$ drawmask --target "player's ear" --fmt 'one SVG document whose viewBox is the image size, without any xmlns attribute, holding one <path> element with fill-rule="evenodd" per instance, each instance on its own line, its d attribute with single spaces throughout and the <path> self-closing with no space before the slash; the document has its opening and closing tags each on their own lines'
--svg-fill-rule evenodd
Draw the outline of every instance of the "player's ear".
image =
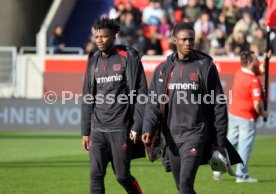
<svg viewBox="0 0 276 194">
<path fill-rule="evenodd" d="M 176 44 L 176 38 L 177 37 L 173 36 L 173 44 Z"/>
</svg>

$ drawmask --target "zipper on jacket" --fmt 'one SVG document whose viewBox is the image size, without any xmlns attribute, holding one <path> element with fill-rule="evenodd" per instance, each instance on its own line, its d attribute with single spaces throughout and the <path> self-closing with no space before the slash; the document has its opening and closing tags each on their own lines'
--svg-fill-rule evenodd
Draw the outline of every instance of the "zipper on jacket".
<svg viewBox="0 0 276 194">
<path fill-rule="evenodd" d="M 184 64 L 181 64 L 179 75 L 180 76 L 180 80 L 182 80 L 183 76 L 183 70 Z"/>
<path fill-rule="evenodd" d="M 107 58 L 105 58 L 104 61 L 104 72 L 106 75 L 107 71 Z"/>
</svg>

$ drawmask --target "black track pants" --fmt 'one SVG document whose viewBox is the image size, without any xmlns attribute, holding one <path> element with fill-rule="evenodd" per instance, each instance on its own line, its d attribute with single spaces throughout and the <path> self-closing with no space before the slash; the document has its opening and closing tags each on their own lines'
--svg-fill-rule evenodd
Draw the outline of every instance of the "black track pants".
<svg viewBox="0 0 276 194">
<path fill-rule="evenodd" d="M 92 142 L 92 144 L 89 150 L 90 156 L 90 194 L 105 194 L 104 177 L 106 173 L 106 169 L 109 161 L 111 161 L 114 173 L 118 181 L 124 188 L 129 194 L 138 194 L 142 193 L 138 183 L 134 177 L 130 173 L 130 150 L 128 149 L 129 139 L 127 131 L 122 131 L 118 132 L 92 132 L 90 137 Z"/>
<path fill-rule="evenodd" d="M 190 142 L 184 142 L 186 143 L 173 144 L 169 146 L 169 155 L 172 172 L 175 180 L 175 182 L 180 194 L 196 194 L 195 190 L 194 189 L 194 183 L 197 171 L 202 157 L 203 151 L 203 144 L 192 143 Z"/>
</svg>

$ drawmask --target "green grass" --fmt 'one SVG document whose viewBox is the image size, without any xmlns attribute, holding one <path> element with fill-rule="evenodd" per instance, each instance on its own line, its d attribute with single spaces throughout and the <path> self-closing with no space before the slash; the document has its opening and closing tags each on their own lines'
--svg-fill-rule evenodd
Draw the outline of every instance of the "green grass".
<svg viewBox="0 0 276 194">
<path fill-rule="evenodd" d="M 88 156 L 86 152 L 82 151 L 80 137 L 77 132 L 56 132 L 34 131 L 0 131 L 0 193 L 3 194 L 68 194 L 82 194 L 89 193 L 89 173 Z M 258 178 L 260 182 L 253 184 L 247 183 L 239 184 L 235 183 L 235 179 L 226 174 L 223 181 L 217 182 L 212 180 L 212 174 L 209 166 L 201 166 L 198 172 L 195 185 L 197 194 L 276 194 L 276 153 L 275 149 L 276 145 L 276 136 L 257 137 L 249 168 L 252 176 Z M 145 194 L 177 194 L 171 173 L 165 173 L 160 162 L 150 163 L 145 159 L 134 160 L 132 163 L 132 173 L 138 180 Z M 124 191 L 117 182 L 109 164 L 105 182 L 107 194 L 124 194 Z"/>
</svg>

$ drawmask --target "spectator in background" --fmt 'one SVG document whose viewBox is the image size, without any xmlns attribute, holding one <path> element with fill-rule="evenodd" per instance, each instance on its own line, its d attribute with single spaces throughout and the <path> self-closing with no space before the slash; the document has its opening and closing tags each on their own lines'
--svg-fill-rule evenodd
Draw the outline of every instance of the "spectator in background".
<svg viewBox="0 0 276 194">
<path fill-rule="evenodd" d="M 196 21 L 194 25 L 195 33 L 202 38 L 203 38 L 203 36 L 209 39 L 210 39 L 212 35 L 214 32 L 214 25 L 210 18 L 209 14 L 206 12 L 202 12 L 200 18 Z"/>
<path fill-rule="evenodd" d="M 140 27 L 136 32 L 137 38 L 136 42 L 134 46 L 140 53 L 143 53 L 144 52 L 145 44 L 145 40 L 146 42 L 143 31 Z"/>
<path fill-rule="evenodd" d="M 139 9 L 138 9 L 134 7 L 132 1 L 131 3 L 130 1 L 126 3 L 125 6 L 125 10 L 130 13 L 131 13 L 133 17 L 133 21 L 135 25 L 136 26 L 140 26 L 142 22 L 142 14 Z"/>
<path fill-rule="evenodd" d="M 198 4 L 198 0 L 189 0 L 188 4 L 189 5 L 185 7 L 183 11 L 183 14 L 182 14 L 185 18 L 189 18 L 190 22 L 194 23 L 200 16 L 201 13 L 201 9 L 199 5 Z"/>
<path fill-rule="evenodd" d="M 262 53 L 261 42 L 258 37 L 254 40 L 255 36 L 256 26 L 258 26 L 258 22 L 254 22 L 254 18 L 262 17 L 261 16 L 263 12 L 265 3 L 259 0 L 190 0 L 150 0 L 147 6 L 143 10 L 143 7 L 136 8 L 132 5 L 137 5 L 138 7 L 137 1 L 132 1 L 122 0 L 117 2 L 116 12 L 113 13 L 114 17 L 120 21 L 122 30 L 115 43 L 125 44 L 134 46 L 141 51 L 145 51 L 143 47 L 148 40 L 152 39 L 151 34 L 152 30 L 158 33 L 157 37 L 160 41 L 163 53 L 170 47 L 170 40 L 167 36 L 170 26 L 179 22 L 186 22 L 193 23 L 197 33 L 195 47 L 209 54 L 215 53 L 219 54 L 225 52 L 229 55 L 239 54 L 240 50 L 249 47 L 257 53 Z M 239 18 L 243 13 L 251 15 L 251 19 L 247 19 L 253 22 L 252 24 L 244 22 L 244 17 L 240 21 Z M 126 16 L 125 12 L 132 13 L 132 18 L 129 22 L 125 22 Z M 202 15 L 206 15 L 207 12 L 209 16 L 208 22 L 202 22 Z M 215 33 L 215 29 L 220 29 L 223 33 L 223 38 L 222 39 L 218 37 L 221 32 Z M 247 39 L 245 42 L 241 35 L 237 32 L 242 31 Z M 143 28 L 143 36 L 140 30 L 133 33 L 133 30 Z M 217 45 L 213 49 L 209 46 L 212 39 L 212 45 Z M 225 50 L 222 45 L 225 39 L 227 40 L 225 44 Z M 234 37 L 232 35 L 234 27 L 235 28 Z M 199 28 L 200 33 L 197 32 Z M 206 20 L 207 17 L 203 16 Z M 239 7 L 238 9 L 235 5 Z"/>
<path fill-rule="evenodd" d="M 187 6 L 189 2 L 189 0 L 179 0 L 177 1 L 178 7 L 183 8 Z"/>
<path fill-rule="evenodd" d="M 147 25 L 151 25 L 158 26 L 160 24 L 160 20 L 163 18 L 164 14 L 162 8 L 161 10 L 161 5 L 159 1 L 157 0 L 151 0 L 148 6 L 146 7 L 145 8 L 143 12 L 142 19 L 143 23 Z"/>
<path fill-rule="evenodd" d="M 253 6 L 253 0 L 247 0 L 246 3 L 245 7 L 243 7 L 241 11 L 242 13 L 245 12 L 249 13 L 256 23 L 257 22 L 258 22 L 261 17 L 260 12 L 259 14 L 257 8 Z"/>
<path fill-rule="evenodd" d="M 174 0 L 162 0 L 161 2 L 163 3 L 161 4 L 163 9 L 164 9 L 165 14 L 169 20 L 169 23 L 173 24 L 175 23 L 174 12 Z"/>
<path fill-rule="evenodd" d="M 254 32 L 253 40 L 251 46 L 251 50 L 255 52 L 257 56 L 260 56 L 264 54 L 266 50 L 266 40 L 264 32 L 261 28 L 258 28 L 257 31 Z"/>
<path fill-rule="evenodd" d="M 218 29 L 219 29 L 225 34 L 228 36 L 233 32 L 231 31 L 233 31 L 231 27 L 226 20 L 226 18 L 224 14 L 223 13 L 220 13 L 219 17 L 218 15 L 218 21 L 215 27 Z"/>
<path fill-rule="evenodd" d="M 123 44 L 127 46 L 133 46 L 136 39 L 135 34 L 137 27 L 134 22 L 134 18 L 131 12 L 125 11 L 124 11 L 122 15 L 120 17 L 120 26 L 121 28 L 119 36 L 120 36 L 121 42 Z"/>
<path fill-rule="evenodd" d="M 235 25 L 237 21 L 239 16 L 239 12 L 237 8 L 233 5 L 232 0 L 225 0 L 224 2 L 224 6 L 222 10 L 222 13 L 225 15 L 227 23 L 229 24 L 232 29 Z"/>
<path fill-rule="evenodd" d="M 215 37 L 213 39 L 212 37 L 211 44 L 210 54 L 213 55 L 217 55 L 221 56 L 226 54 L 225 46 L 226 40 L 226 34 L 220 29 L 216 29 L 215 33 Z"/>
<path fill-rule="evenodd" d="M 233 32 L 233 36 L 236 37 L 238 32 L 240 32 L 244 33 L 244 37 L 245 36 L 248 43 L 252 43 L 253 39 L 254 32 L 258 29 L 258 24 L 253 20 L 251 14 L 247 12 L 243 12 L 242 18 L 237 22 L 234 28 Z"/>
<path fill-rule="evenodd" d="M 146 7 L 148 5 L 149 1 L 150 0 L 141 0 L 143 1 L 139 0 L 114 0 L 114 4 L 116 5 L 121 2 L 126 3 L 130 2 L 134 4 L 133 5 L 137 8 L 142 9 Z"/>
<path fill-rule="evenodd" d="M 246 39 L 244 33 L 242 31 L 238 31 L 236 35 L 237 36 L 230 35 L 227 40 L 226 50 L 227 54 L 231 56 L 232 55 L 239 55 L 241 51 L 245 50 L 249 50 L 250 45 L 249 44 Z"/>
<path fill-rule="evenodd" d="M 219 15 L 220 13 L 219 9 L 216 8 L 215 0 L 207 0 L 206 2 L 206 6 L 205 11 L 209 14 L 210 18 L 210 19 L 214 24 L 215 25 L 217 24 Z"/>
<path fill-rule="evenodd" d="M 260 18 L 259 19 L 257 22 L 260 22 L 261 18 L 262 19 L 267 8 L 267 6 L 266 1 L 260 0 L 256 0 L 255 2 L 254 0 L 253 6 L 257 9 L 257 13 L 258 13 Z"/>
<path fill-rule="evenodd" d="M 53 47 L 54 49 L 54 53 L 58 54 L 63 53 L 63 50 L 65 46 L 63 33 L 63 29 L 61 25 L 59 25 L 55 26 L 55 27 L 51 37 L 50 38 L 50 47 Z"/>
<path fill-rule="evenodd" d="M 147 37 L 145 41 L 144 54 L 147 55 L 162 55 L 162 49 L 160 41 L 158 38 L 158 34 L 152 30 L 151 35 L 148 39 Z"/>
<path fill-rule="evenodd" d="M 111 8 L 109 12 L 109 18 L 114 19 L 118 19 L 121 15 L 123 12 L 125 8 L 124 3 L 120 2 L 122 3 L 120 3 L 115 7 Z"/>
<path fill-rule="evenodd" d="M 248 0 L 231 0 L 234 6 L 238 8 L 239 9 L 241 9 L 245 7 L 247 3 Z"/>
<path fill-rule="evenodd" d="M 161 21 L 161 23 L 159 27 L 159 36 L 162 49 L 163 55 L 165 52 L 166 54 L 169 49 L 170 51 L 170 42 L 171 28 L 170 23 L 169 25 L 167 17 L 165 14 Z"/>
<path fill-rule="evenodd" d="M 200 18 L 195 22 L 194 27 L 196 37 L 195 38 L 196 49 L 201 50 L 204 52 L 209 53 L 210 45 L 210 41 L 214 33 L 214 25 L 212 21 L 211 22 L 210 17 L 207 12 L 202 12 Z"/>
<path fill-rule="evenodd" d="M 224 4 L 224 0 L 215 0 L 216 7 L 219 9 L 222 9 Z"/>
<path fill-rule="evenodd" d="M 168 21 L 167 15 L 163 15 L 165 16 L 161 19 L 161 22 L 159 26 L 159 34 L 161 39 L 166 38 L 170 38 L 171 32 L 171 27 Z"/>
</svg>

